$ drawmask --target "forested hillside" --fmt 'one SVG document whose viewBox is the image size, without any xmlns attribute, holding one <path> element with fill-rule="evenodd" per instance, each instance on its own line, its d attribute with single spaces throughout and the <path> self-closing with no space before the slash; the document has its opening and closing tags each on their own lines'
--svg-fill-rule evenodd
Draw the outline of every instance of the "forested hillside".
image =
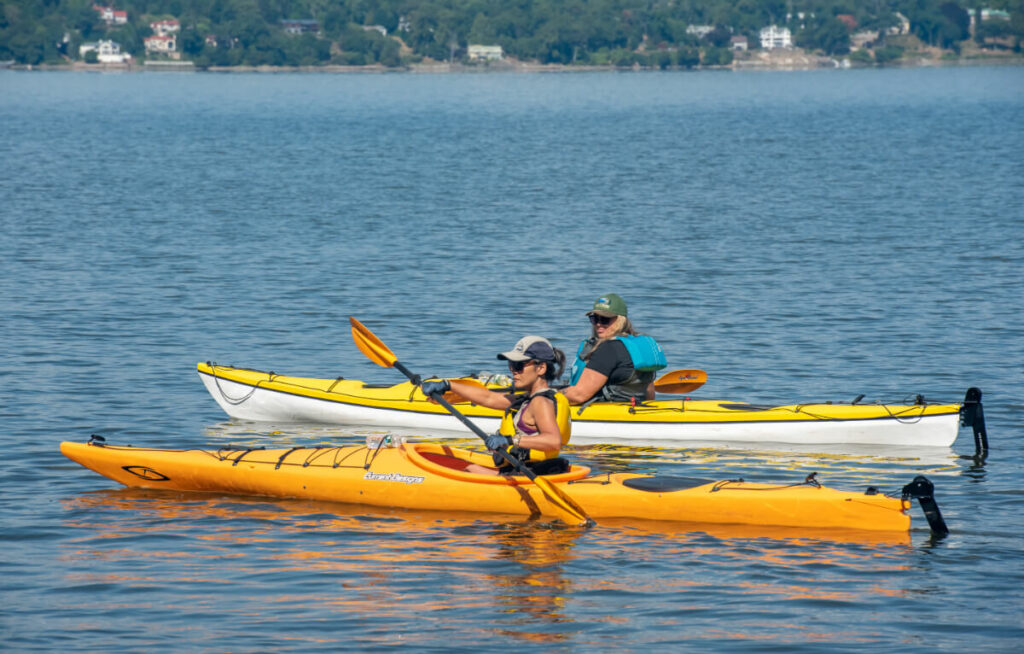
<svg viewBox="0 0 1024 654">
<path fill-rule="evenodd" d="M 467 61 L 469 44 L 500 45 L 505 57 L 542 64 L 679 66 L 730 62 L 734 37 L 745 37 L 751 49 L 759 48 L 759 30 L 772 24 L 790 29 L 794 46 L 829 55 L 844 55 L 851 50 L 851 34 L 876 32 L 875 48 L 885 48 L 887 37 L 899 29 L 905 16 L 911 33 L 924 44 L 955 51 L 971 40 L 1019 52 L 1024 29 L 1024 0 L 976 0 L 730 0 L 121 0 L 95 4 L 89 0 L 0 0 L 0 59 L 22 64 L 65 63 L 82 59 L 80 44 L 111 39 L 136 60 L 165 56 L 146 52 L 145 39 L 153 34 L 152 21 L 177 19 L 181 27 L 173 36 L 174 57 L 195 62 L 198 66 L 372 64 L 394 67 L 425 61 Z M 978 21 L 978 29 L 970 30 L 971 15 L 983 8 L 1000 11 L 993 20 Z M 121 13 L 122 22 L 105 21 L 96 7 L 105 4 Z"/>
</svg>

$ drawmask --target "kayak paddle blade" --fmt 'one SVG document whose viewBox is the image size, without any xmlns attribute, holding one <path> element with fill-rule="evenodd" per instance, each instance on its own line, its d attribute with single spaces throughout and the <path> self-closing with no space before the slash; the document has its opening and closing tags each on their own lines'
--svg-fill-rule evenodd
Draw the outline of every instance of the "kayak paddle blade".
<svg viewBox="0 0 1024 654">
<path fill-rule="evenodd" d="M 575 501 L 542 476 L 537 476 L 532 479 L 542 491 L 549 502 L 557 511 L 561 520 L 571 526 L 592 527 L 595 523 Z"/>
<path fill-rule="evenodd" d="M 674 370 L 666 373 L 654 381 L 655 390 L 660 393 L 679 394 L 688 393 L 704 385 L 707 379 L 707 372 L 697 369 L 682 369 L 680 370 Z"/>
<path fill-rule="evenodd" d="M 351 330 L 353 339 L 358 349 L 373 362 L 383 367 L 393 367 L 398 359 L 393 353 L 383 342 L 358 320 L 350 316 Z"/>
</svg>

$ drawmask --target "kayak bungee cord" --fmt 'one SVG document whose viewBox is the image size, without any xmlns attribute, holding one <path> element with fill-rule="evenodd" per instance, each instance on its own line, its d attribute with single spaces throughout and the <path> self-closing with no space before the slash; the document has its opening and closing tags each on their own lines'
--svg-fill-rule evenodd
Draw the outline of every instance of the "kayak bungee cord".
<svg viewBox="0 0 1024 654">
<path fill-rule="evenodd" d="M 294 447 L 281 454 L 275 463 L 264 461 L 245 461 L 254 465 L 272 465 L 275 471 L 283 466 L 316 467 L 325 467 L 336 468 L 343 467 L 368 469 L 386 441 L 383 437 L 375 448 L 367 447 L 357 448 L 347 454 L 339 460 L 339 454 L 350 446 L 312 447 Z M 229 444 L 213 453 L 207 450 L 199 449 L 191 450 L 211 456 L 220 461 L 232 461 L 232 467 L 236 466 L 247 455 L 253 452 L 266 451 L 266 447 L 251 448 L 243 449 L 234 447 Z M 291 461 L 285 461 L 287 457 L 300 450 L 310 450 L 303 461 L 299 462 Z M 342 465 L 346 459 L 359 453 L 364 452 L 363 462 L 346 466 Z M 322 464 L 318 460 L 333 452 L 333 459 Z M 230 458 L 238 452 L 238 457 Z"/>
<path fill-rule="evenodd" d="M 253 386 L 249 392 L 245 396 L 236 399 L 229 396 L 220 385 L 219 378 L 216 373 L 217 365 L 215 362 L 206 361 L 213 372 L 213 379 L 218 390 L 226 402 L 233 405 L 239 405 L 247 401 L 257 390 L 258 386 Z M 250 370 L 253 372 L 259 372 L 268 375 L 268 381 L 272 380 L 274 373 L 257 370 Z M 238 369 L 231 366 L 229 367 L 233 369 Z"/>
</svg>

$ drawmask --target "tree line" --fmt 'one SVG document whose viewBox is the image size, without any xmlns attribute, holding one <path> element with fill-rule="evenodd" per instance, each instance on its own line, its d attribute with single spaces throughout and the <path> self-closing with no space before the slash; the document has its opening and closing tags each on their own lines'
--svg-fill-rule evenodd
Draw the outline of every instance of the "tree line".
<svg viewBox="0 0 1024 654">
<path fill-rule="evenodd" d="M 732 58 L 731 39 L 745 36 L 751 50 L 759 47 L 759 31 L 770 24 L 790 28 L 796 46 L 830 55 L 849 54 L 853 31 L 877 31 L 879 60 L 899 56 L 898 46 L 886 46 L 886 31 L 901 24 L 900 14 L 909 20 L 911 32 L 928 45 L 956 51 L 969 37 L 970 16 L 983 7 L 1008 12 L 1010 20 L 980 22 L 975 39 L 997 38 L 1019 52 L 1024 29 L 1024 0 L 707 0 L 101 0 L 0 0 L 0 61 L 9 60 L 22 64 L 63 63 L 78 59 L 78 45 L 105 38 L 118 42 L 123 51 L 142 58 L 150 21 L 174 18 L 181 23 L 176 49 L 199 66 L 312 66 L 329 64 L 401 66 L 426 61 L 466 61 L 469 44 L 500 45 L 507 57 L 540 64 L 688 67 L 729 63 Z M 128 14 L 126 24 L 106 24 L 93 4 L 111 6 Z M 315 30 L 294 35 L 285 30 L 287 20 L 315 21 Z M 696 32 L 691 26 L 711 27 Z"/>
</svg>

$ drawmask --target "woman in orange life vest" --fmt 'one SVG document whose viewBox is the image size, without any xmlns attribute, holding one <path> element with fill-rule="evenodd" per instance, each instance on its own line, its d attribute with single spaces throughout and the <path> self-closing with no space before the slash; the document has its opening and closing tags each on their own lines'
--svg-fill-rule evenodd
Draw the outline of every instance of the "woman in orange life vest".
<svg viewBox="0 0 1024 654">
<path fill-rule="evenodd" d="M 513 379 L 513 389 L 519 394 L 505 394 L 456 380 L 430 380 L 422 383 L 421 390 L 427 396 L 452 390 L 465 399 L 480 405 L 506 412 L 499 432 L 488 436 L 485 442 L 490 451 L 510 446 L 509 453 L 520 460 L 537 475 L 557 474 L 568 470 L 568 462 L 557 457 L 561 447 L 568 442 L 571 430 L 571 422 L 568 403 L 564 396 L 550 388 L 549 384 L 560 376 L 565 362 L 565 355 L 542 337 L 530 335 L 520 339 L 512 350 L 498 354 L 496 358 L 507 360 Z M 469 464 L 466 471 L 493 475 L 510 473 L 514 469 L 496 454 L 495 463 L 498 468 Z"/>
<path fill-rule="evenodd" d="M 655 399 L 654 379 L 656 370 L 666 367 L 665 355 L 654 338 L 636 333 L 629 318 L 626 302 L 616 294 L 610 293 L 597 298 L 587 315 L 592 325 L 592 336 L 581 343 L 575 360 L 571 368 L 569 385 L 561 390 L 571 404 L 584 404 L 593 400 L 613 402 L 639 402 Z"/>
</svg>

